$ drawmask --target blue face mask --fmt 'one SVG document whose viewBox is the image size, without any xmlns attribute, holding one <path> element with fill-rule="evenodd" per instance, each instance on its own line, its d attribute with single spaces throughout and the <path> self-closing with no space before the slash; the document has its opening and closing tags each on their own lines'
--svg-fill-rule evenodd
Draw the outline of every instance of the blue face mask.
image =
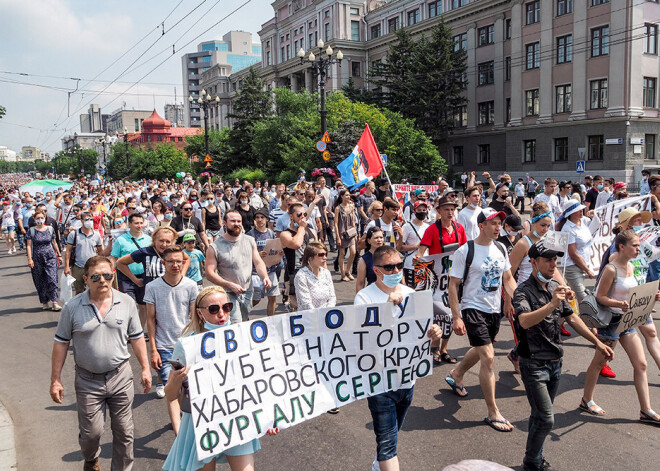
<svg viewBox="0 0 660 471">
<path fill-rule="evenodd" d="M 204 328 L 209 331 L 215 330 L 224 327 L 228 326 L 231 322 L 229 318 L 226 323 L 222 325 L 218 324 L 213 324 L 205 320 L 204 324 Z"/>
<path fill-rule="evenodd" d="M 604 186 L 603 184 L 599 184 L 598 186 L 597 184 L 597 189 L 600 190 L 601 190 L 605 187 Z"/>
<path fill-rule="evenodd" d="M 642 230 L 644 226 L 638 225 L 634 225 L 632 228 L 635 233 L 636 233 Z"/>
<path fill-rule="evenodd" d="M 533 232 L 533 234 L 534 236 L 540 239 L 540 238 L 544 237 L 543 236 L 539 234 L 535 229 Z"/>
<path fill-rule="evenodd" d="M 537 277 L 541 282 L 546 283 L 550 282 L 553 279 L 551 278 L 546 278 L 540 271 L 538 272 L 537 273 Z"/>
<path fill-rule="evenodd" d="M 169 220 L 173 219 L 173 215 L 171 213 L 167 213 L 166 215 L 165 213 L 165 219 Z"/>
<path fill-rule="evenodd" d="M 384 274 L 383 279 L 383 283 L 387 286 L 391 288 L 395 288 L 397 285 L 401 283 L 403 276 L 403 271 L 399 271 L 398 273 L 390 274 Z"/>
</svg>

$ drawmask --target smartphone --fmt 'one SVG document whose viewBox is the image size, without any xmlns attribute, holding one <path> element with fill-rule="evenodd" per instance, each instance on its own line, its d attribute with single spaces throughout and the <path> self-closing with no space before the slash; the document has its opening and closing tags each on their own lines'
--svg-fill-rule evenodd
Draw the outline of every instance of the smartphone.
<svg viewBox="0 0 660 471">
<path fill-rule="evenodd" d="M 179 370 L 184 368 L 184 365 L 179 362 L 175 360 L 168 360 L 168 364 L 169 362 L 174 370 Z"/>
</svg>

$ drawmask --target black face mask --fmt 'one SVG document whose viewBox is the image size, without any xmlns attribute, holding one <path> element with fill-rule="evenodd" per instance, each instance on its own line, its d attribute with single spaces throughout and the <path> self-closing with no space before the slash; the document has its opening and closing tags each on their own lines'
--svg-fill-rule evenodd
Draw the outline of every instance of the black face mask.
<svg viewBox="0 0 660 471">
<path fill-rule="evenodd" d="M 415 216 L 418 220 L 422 220 L 422 221 L 426 219 L 428 213 L 426 212 L 417 212 L 416 211 Z"/>
</svg>

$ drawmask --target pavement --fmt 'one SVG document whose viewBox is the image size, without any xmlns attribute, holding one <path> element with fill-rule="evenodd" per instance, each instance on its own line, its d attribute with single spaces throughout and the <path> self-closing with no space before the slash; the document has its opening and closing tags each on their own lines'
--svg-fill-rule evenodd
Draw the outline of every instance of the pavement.
<svg viewBox="0 0 660 471">
<path fill-rule="evenodd" d="M 57 406 L 49 397 L 50 357 L 58 313 L 41 310 L 23 253 L 7 256 L 4 247 L 0 260 L 0 356 L 2 360 L 0 390 L 0 455 L 0 470 L 81 470 L 83 461 L 79 449 L 75 397 L 73 391 L 73 359 L 70 351 L 63 371 L 64 403 Z M 399 454 L 402 470 L 424 469 L 439 470 L 452 463 L 467 459 L 489 460 L 519 470 L 527 434 L 529 407 L 520 377 L 512 373 L 506 354 L 513 345 L 511 329 L 503 322 L 496 346 L 496 369 L 498 405 L 503 415 L 517 427 L 512 433 L 499 433 L 482 424 L 486 410 L 478 383 L 478 368 L 469 372 L 464 380 L 470 394 L 469 399 L 458 399 L 443 381 L 451 367 L 445 364 L 434 368 L 433 376 L 417 381 L 414 400 L 399 436 Z M 563 374 L 555 405 L 555 427 L 546 442 L 545 457 L 559 470 L 586 470 L 658 469 L 660 429 L 638 423 L 638 405 L 632 380 L 632 368 L 623 350 L 618 346 L 612 366 L 619 376 L 614 380 L 599 379 L 595 400 L 608 412 L 603 418 L 578 412 L 585 371 L 592 357 L 592 346 L 574 335 L 566 340 Z M 369 470 L 375 455 L 375 443 L 372 424 L 366 401 L 361 400 L 342 407 L 339 414 L 322 416 L 285 430 L 275 437 L 265 437 L 261 440 L 262 450 L 255 455 L 256 470 L 294 470 L 344 471 Z M 163 400 L 158 400 L 153 393 L 141 394 L 137 384 L 134 406 L 136 471 L 161 469 L 174 438 Z M 656 364 L 648 363 L 652 406 L 660 411 L 660 378 Z M 108 423 L 102 440 L 101 469 L 110 470 L 111 428 Z M 339 303 L 351 302 L 355 293 L 353 283 L 337 282 L 336 289 Z M 461 358 L 468 349 L 467 338 L 454 336 L 450 342 L 450 353 Z M 255 309 L 255 316 L 265 315 L 263 303 Z M 133 371 L 139 376 L 139 364 L 132 358 Z M 226 464 L 217 469 L 228 469 Z"/>
</svg>

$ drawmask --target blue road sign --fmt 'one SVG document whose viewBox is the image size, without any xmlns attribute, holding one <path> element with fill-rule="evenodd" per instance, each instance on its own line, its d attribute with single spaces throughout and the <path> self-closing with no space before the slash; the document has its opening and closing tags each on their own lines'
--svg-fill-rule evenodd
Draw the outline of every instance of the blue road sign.
<svg viewBox="0 0 660 471">
<path fill-rule="evenodd" d="M 382 159 L 384 167 L 385 166 L 387 166 L 387 154 L 380 154 L 381 159 Z"/>
<path fill-rule="evenodd" d="M 585 166 L 586 168 L 585 162 L 584 160 L 580 160 L 576 162 L 576 172 L 579 173 L 584 173 L 585 171 Z"/>
<path fill-rule="evenodd" d="M 326 150 L 327 144 L 323 141 L 319 141 L 316 143 L 316 147 L 319 152 L 323 152 Z"/>
</svg>

